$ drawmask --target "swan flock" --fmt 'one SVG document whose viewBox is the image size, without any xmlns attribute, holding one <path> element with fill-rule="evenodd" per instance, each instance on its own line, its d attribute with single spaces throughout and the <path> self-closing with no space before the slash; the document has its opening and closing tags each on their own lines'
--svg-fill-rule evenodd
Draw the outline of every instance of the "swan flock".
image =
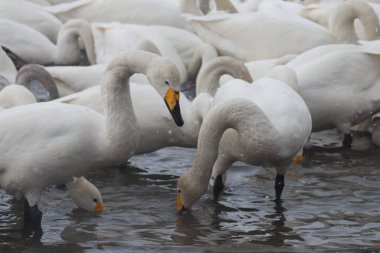
<svg viewBox="0 0 380 253">
<path fill-rule="evenodd" d="M 378 146 L 380 142 L 380 129 L 377 124 L 380 110 L 380 4 L 367 0 L 328 1 L 238 0 L 191 1 L 151 0 L 136 1 L 128 0 L 20 0 L 16 1 L 0 0 L 0 171 L 0 187 L 24 202 L 24 228 L 40 235 L 42 214 L 38 207 L 42 192 L 49 186 L 65 184 L 74 203 L 82 209 L 101 213 L 105 210 L 99 189 L 82 176 L 90 176 L 93 169 L 104 169 L 126 163 L 132 156 L 149 153 L 165 147 L 174 146 L 197 149 L 192 167 L 180 176 L 177 183 L 177 212 L 187 212 L 211 188 L 216 201 L 227 185 L 227 172 L 235 162 L 275 168 L 274 199 L 279 204 L 283 196 L 286 174 L 295 160 L 302 162 L 302 151 L 310 146 L 310 133 L 332 129 L 344 137 L 342 147 L 355 148 L 355 131 L 368 132 L 372 143 Z"/>
</svg>

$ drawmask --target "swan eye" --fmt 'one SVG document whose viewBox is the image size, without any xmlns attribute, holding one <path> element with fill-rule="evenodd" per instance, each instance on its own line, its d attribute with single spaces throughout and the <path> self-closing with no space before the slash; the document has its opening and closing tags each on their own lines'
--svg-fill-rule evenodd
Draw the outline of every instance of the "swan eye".
<svg viewBox="0 0 380 253">
<path fill-rule="evenodd" d="M 178 193 L 181 193 L 181 191 L 182 190 L 178 189 Z"/>
<path fill-rule="evenodd" d="M 169 85 L 169 83 L 166 79 L 165 84 L 168 85 Z"/>
<path fill-rule="evenodd" d="M 95 202 L 97 202 L 97 199 L 95 198 L 92 200 Z"/>
</svg>

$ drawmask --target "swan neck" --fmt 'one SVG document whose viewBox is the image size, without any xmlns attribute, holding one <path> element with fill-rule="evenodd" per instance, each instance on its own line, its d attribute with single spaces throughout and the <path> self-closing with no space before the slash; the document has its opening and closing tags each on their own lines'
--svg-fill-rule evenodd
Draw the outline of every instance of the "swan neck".
<svg viewBox="0 0 380 253">
<path fill-rule="evenodd" d="M 81 47 L 79 41 L 80 40 L 82 41 L 88 60 L 91 64 L 95 64 L 96 60 L 94 44 L 94 40 L 89 23 L 83 20 L 70 20 L 63 26 L 59 32 L 57 40 L 57 53 L 56 57 L 55 62 L 59 64 L 68 64 L 77 63 L 80 58 L 80 53 Z"/>
<path fill-rule="evenodd" d="M 336 37 L 338 42 L 343 43 L 355 43 L 359 40 L 355 32 L 354 22 L 357 17 L 362 24 L 364 29 L 366 40 L 372 40 L 378 38 L 379 32 L 379 21 L 377 16 L 373 9 L 369 4 L 364 1 L 360 0 L 350 0 L 352 1 L 347 1 L 338 6 L 334 10 L 329 23 L 330 29 Z"/>
<path fill-rule="evenodd" d="M 212 45 L 205 43 L 203 43 L 198 47 L 193 56 L 190 63 L 188 71 L 188 79 L 191 81 L 195 81 L 198 73 L 202 66 L 204 64 L 217 57 L 218 55 L 216 50 Z"/>
<path fill-rule="evenodd" d="M 205 65 L 199 72 L 196 83 L 196 94 L 198 95 L 204 92 L 208 93 L 213 97 L 219 87 L 219 80 L 222 75 L 227 74 L 232 76 L 246 81 L 250 83 L 253 82 L 249 72 L 244 63 L 233 58 L 224 56 L 216 58 Z"/>
<path fill-rule="evenodd" d="M 230 128 L 234 129 L 238 132 L 243 129 L 245 124 L 254 118 L 254 115 L 257 110 L 252 110 L 252 103 L 244 99 L 239 98 L 230 100 L 222 104 L 216 106 L 211 110 L 209 112 L 204 120 L 199 133 L 197 148 L 194 164 L 190 172 L 199 179 L 202 185 L 206 190 L 211 175 L 213 166 L 218 156 L 218 146 L 224 132 Z"/>
<path fill-rule="evenodd" d="M 57 87 L 52 77 L 48 71 L 47 71 L 41 66 L 34 64 L 27 64 L 29 65 L 24 65 L 18 72 L 16 78 L 16 83 L 24 86 L 28 88 L 29 90 L 31 80 L 37 80 L 43 85 L 45 89 L 48 94 L 48 100 L 53 100 L 59 98 L 59 95 Z"/>
</svg>

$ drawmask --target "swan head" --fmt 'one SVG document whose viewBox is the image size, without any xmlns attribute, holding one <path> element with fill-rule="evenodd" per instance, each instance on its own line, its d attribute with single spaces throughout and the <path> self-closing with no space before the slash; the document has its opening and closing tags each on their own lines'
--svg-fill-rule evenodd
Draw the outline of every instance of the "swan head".
<svg viewBox="0 0 380 253">
<path fill-rule="evenodd" d="M 150 82 L 157 90 L 163 99 L 173 119 L 177 126 L 183 126 L 184 122 L 181 114 L 179 101 L 180 97 L 180 94 L 178 90 L 180 86 L 180 75 L 178 70 L 176 66 L 171 61 L 164 58 L 160 57 L 152 63 L 154 67 L 150 68 L 147 75 Z"/>
<path fill-rule="evenodd" d="M 203 178 L 197 178 L 197 176 L 189 171 L 188 171 L 180 177 L 177 183 L 177 210 L 180 214 L 181 213 L 189 209 L 202 195 L 207 189 L 207 183 L 206 181 L 206 184 L 201 184 L 201 182 L 205 179 Z M 202 187 L 202 185 L 206 185 L 206 187 Z"/>
<path fill-rule="evenodd" d="M 91 212 L 95 212 L 100 213 L 104 212 L 104 207 L 101 195 L 98 189 L 91 183 L 83 177 L 79 178 L 75 178 L 72 182 L 66 184 L 67 188 L 69 192 L 70 196 L 75 204 L 80 208 Z"/>
</svg>

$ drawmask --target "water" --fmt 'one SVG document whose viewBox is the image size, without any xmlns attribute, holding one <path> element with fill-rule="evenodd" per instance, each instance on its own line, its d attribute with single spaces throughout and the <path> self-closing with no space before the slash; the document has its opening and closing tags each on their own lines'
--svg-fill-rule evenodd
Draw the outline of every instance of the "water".
<svg viewBox="0 0 380 253">
<path fill-rule="evenodd" d="M 42 225 L 44 233 L 40 240 L 23 235 L 22 226 L 22 217 L 23 205 L 0 189 L 0 252 L 68 252 L 166 252 L 170 251 L 193 252 L 308 252 L 313 250 L 317 252 L 344 250 L 351 252 L 380 252 L 380 150 L 375 148 L 365 152 L 350 151 L 339 148 L 338 139 L 330 135 L 312 138 L 315 146 L 306 154 L 302 164 L 292 166 L 287 175 L 282 204 L 277 206 L 273 201 L 274 169 L 235 164 L 230 172 L 228 179 L 228 190 L 215 202 L 210 191 L 197 202 L 190 213 L 183 215 L 176 214 L 176 180 L 186 169 L 191 167 L 194 155 L 194 149 L 167 148 L 151 154 L 133 157 L 128 167 L 94 171 L 89 178 L 101 191 L 107 210 L 101 216 L 76 209 L 66 191 L 51 187 L 44 193 L 39 206 L 43 214 Z"/>
</svg>

